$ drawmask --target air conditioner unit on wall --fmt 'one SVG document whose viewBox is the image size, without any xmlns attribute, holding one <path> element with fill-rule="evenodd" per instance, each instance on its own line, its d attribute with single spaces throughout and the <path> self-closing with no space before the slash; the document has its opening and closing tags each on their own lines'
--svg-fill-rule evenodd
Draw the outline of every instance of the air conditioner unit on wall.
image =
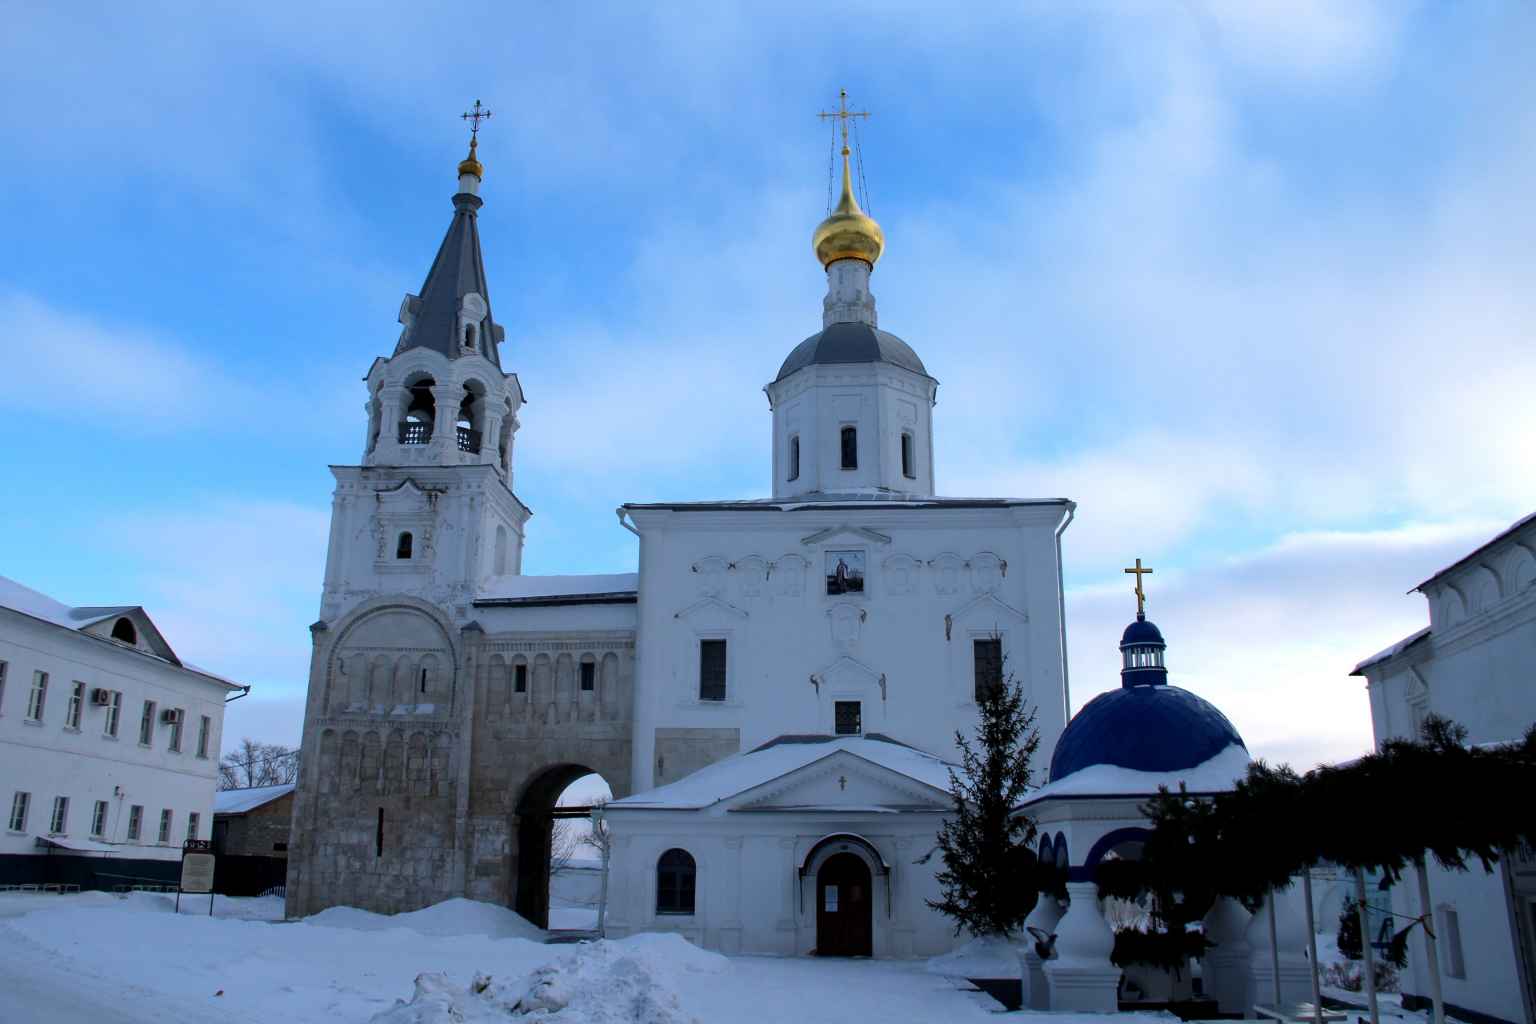
<svg viewBox="0 0 1536 1024">
<path fill-rule="evenodd" d="M 161 713 L 160 719 L 163 724 L 174 724 L 180 721 L 181 713 L 180 709 L 164 709 Z"/>
<path fill-rule="evenodd" d="M 93 688 L 91 691 L 91 704 L 98 706 L 109 706 L 111 702 L 112 691 L 104 688 Z"/>
</svg>

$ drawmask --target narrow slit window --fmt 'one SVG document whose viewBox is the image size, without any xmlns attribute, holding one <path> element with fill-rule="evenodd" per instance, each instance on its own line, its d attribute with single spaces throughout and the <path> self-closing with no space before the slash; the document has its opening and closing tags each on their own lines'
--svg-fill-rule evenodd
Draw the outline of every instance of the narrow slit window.
<svg viewBox="0 0 1536 1024">
<path fill-rule="evenodd" d="M 407 560 L 412 558 L 413 546 L 413 538 L 411 533 L 407 531 L 400 534 L 397 542 L 396 555 L 396 559 Z"/>
<path fill-rule="evenodd" d="M 857 431 L 855 427 L 846 426 L 841 429 L 840 437 L 841 441 L 841 469 L 846 470 L 852 470 L 858 468 L 857 449 Z"/>
<path fill-rule="evenodd" d="M 384 809 L 380 806 L 377 811 L 376 839 L 376 858 L 382 856 L 384 840 Z"/>
<path fill-rule="evenodd" d="M 528 665 L 520 663 L 514 666 L 514 692 L 519 693 L 526 693 L 528 688 Z"/>
<path fill-rule="evenodd" d="M 419 692 L 423 694 L 427 693 L 428 687 L 429 670 L 424 667 L 420 669 L 419 680 Z"/>
<path fill-rule="evenodd" d="M 915 479 L 916 475 L 913 436 L 909 433 L 902 433 L 901 438 L 901 459 L 903 476 L 909 479 Z"/>
<path fill-rule="evenodd" d="M 797 480 L 800 474 L 800 440 L 798 435 L 792 435 L 789 440 L 788 469 L 787 480 L 792 481 Z"/>
<path fill-rule="evenodd" d="M 595 662 L 589 661 L 583 661 L 580 666 L 580 689 L 583 691 L 595 691 Z"/>
</svg>

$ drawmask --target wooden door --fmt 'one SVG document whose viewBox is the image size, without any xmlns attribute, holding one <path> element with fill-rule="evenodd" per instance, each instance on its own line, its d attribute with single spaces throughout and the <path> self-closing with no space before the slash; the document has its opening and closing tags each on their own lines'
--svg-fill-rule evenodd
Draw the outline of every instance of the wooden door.
<svg viewBox="0 0 1536 1024">
<path fill-rule="evenodd" d="M 817 954 L 825 956 L 872 956 L 872 891 L 870 870 L 862 859 L 852 853 L 839 853 L 827 859 L 817 873 Z"/>
</svg>

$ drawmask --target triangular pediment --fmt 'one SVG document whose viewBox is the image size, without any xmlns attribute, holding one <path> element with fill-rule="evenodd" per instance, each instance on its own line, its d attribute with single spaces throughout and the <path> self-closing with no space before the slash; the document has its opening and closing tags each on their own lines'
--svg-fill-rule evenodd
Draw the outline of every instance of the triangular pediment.
<svg viewBox="0 0 1536 1024">
<path fill-rule="evenodd" d="M 867 543 L 884 544 L 891 544 L 891 537 L 873 530 L 848 524 L 843 524 L 818 531 L 801 539 L 802 545 L 816 545 L 846 538 L 847 540 Z"/>
<path fill-rule="evenodd" d="M 951 619 L 958 623 L 972 622 L 978 619 L 999 620 L 1010 620 L 1022 623 L 1028 621 L 1027 613 L 999 599 L 992 592 L 983 593 L 964 603 L 950 614 Z"/>
<path fill-rule="evenodd" d="M 847 750 L 835 750 L 826 756 L 726 800 L 719 806 L 722 811 L 738 813 L 782 812 L 787 813 L 941 811 L 949 808 L 949 795 L 924 782 L 871 761 Z"/>
<path fill-rule="evenodd" d="M 85 632 L 134 647 L 177 665 L 182 664 L 162 634 L 141 606 L 125 608 L 74 608 L 72 615 L 82 621 L 81 629 Z M 133 625 L 133 643 L 114 638 L 114 629 L 119 619 L 126 619 Z"/>
<path fill-rule="evenodd" d="M 674 619 L 688 619 L 712 611 L 740 618 L 747 618 L 749 613 L 738 607 L 713 596 L 707 596 L 685 607 L 674 613 Z"/>
</svg>

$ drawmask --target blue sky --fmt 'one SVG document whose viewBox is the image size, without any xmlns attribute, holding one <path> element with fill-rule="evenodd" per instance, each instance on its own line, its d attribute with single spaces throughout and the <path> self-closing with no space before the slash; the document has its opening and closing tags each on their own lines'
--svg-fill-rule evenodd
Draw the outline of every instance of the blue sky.
<svg viewBox="0 0 1536 1024">
<path fill-rule="evenodd" d="M 635 548 L 611 512 L 620 501 L 757 495 L 768 489 L 769 415 L 760 390 L 793 344 L 818 328 L 824 282 L 808 240 L 825 207 L 829 134 L 815 116 L 843 87 L 865 109 L 864 170 L 888 247 L 873 282 L 883 326 L 909 340 L 941 383 L 934 421 L 941 492 L 1072 497 L 1081 507 L 1066 543 L 1073 705 L 1116 683 L 1114 643 L 1131 607 L 1121 567 L 1141 555 L 1176 679 L 1218 701 L 1259 753 L 1304 764 L 1356 752 L 1369 742 L 1369 711 L 1350 665 L 1424 623 L 1422 601 L 1405 590 L 1536 504 L 1535 293 L 1536 87 L 1526 67 L 1536 16 L 1523 4 L 1298 3 L 1030 4 L 959 14 L 927 4 L 587 5 L 164 5 L 37 7 L 11 14 L 0 47 L 1 350 L 15 380 L 0 467 L 17 488 L 0 507 L 1 572 L 71 603 L 144 603 L 184 655 L 258 686 L 232 713 L 226 735 L 295 741 L 328 520 L 329 464 L 357 461 L 364 432 L 362 373 L 395 343 L 400 296 L 418 288 L 446 225 L 465 133 L 456 115 L 478 96 L 495 111 L 480 148 L 487 170 L 481 228 L 505 363 L 530 396 L 518 441 L 516 491 L 534 510 L 524 568 L 531 573 L 632 569 Z"/>
</svg>

